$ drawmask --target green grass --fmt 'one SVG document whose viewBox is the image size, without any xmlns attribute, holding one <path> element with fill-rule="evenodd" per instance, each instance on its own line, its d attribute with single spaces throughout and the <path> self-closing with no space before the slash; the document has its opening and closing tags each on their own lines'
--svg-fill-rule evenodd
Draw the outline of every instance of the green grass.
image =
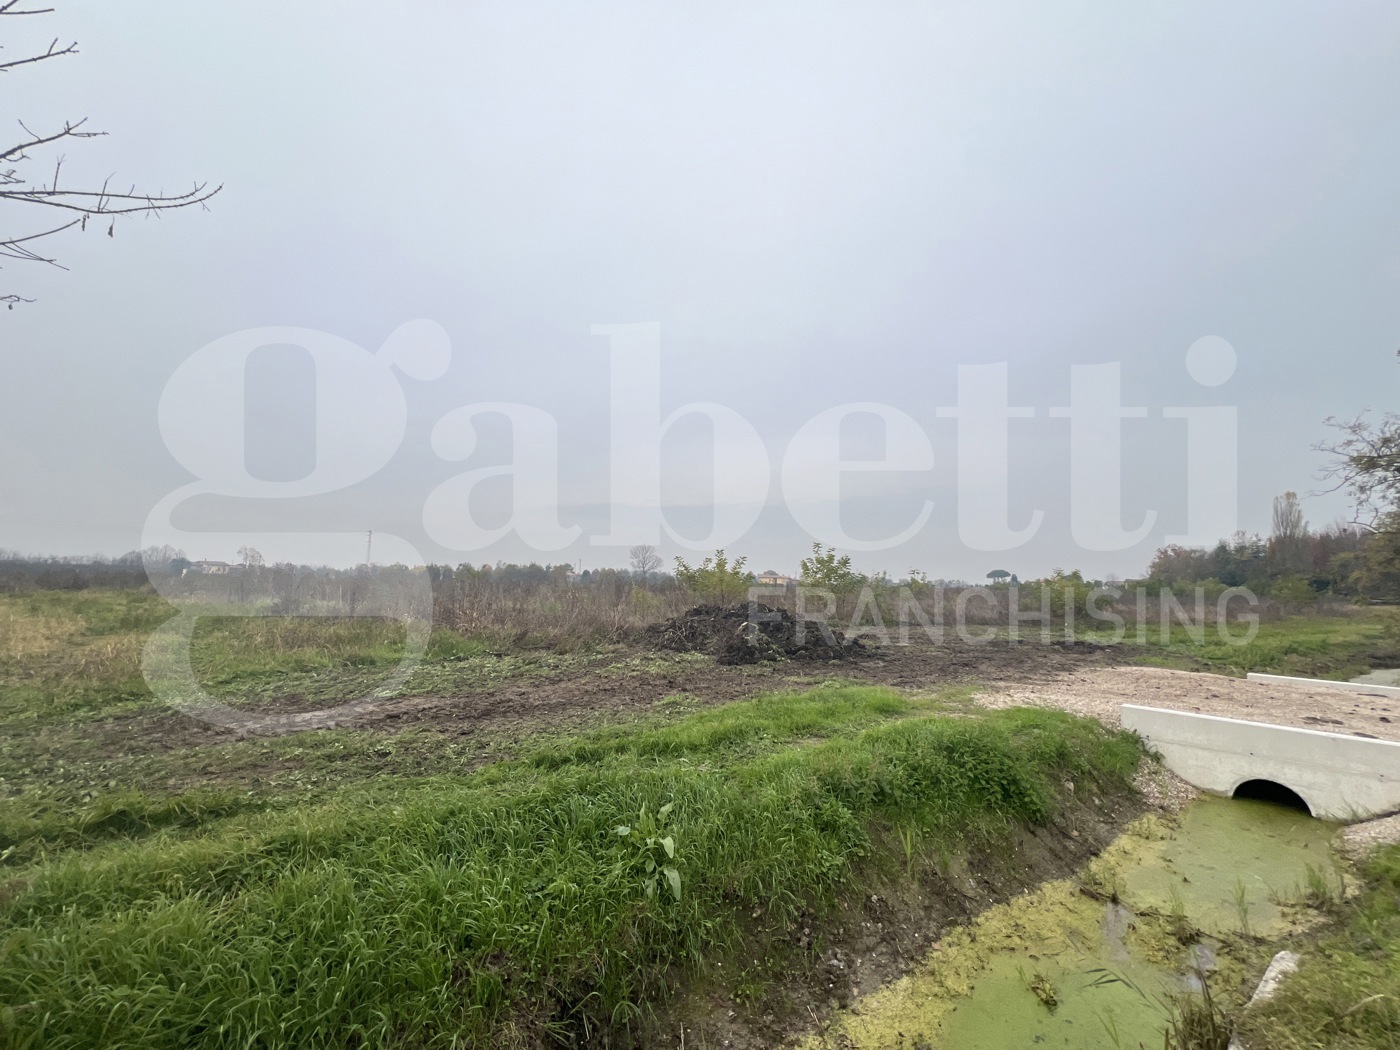
<svg viewBox="0 0 1400 1050">
<path fill-rule="evenodd" d="M 1382 850 L 1367 866 L 1368 888 L 1359 901 L 1346 908 L 1343 927 L 1316 945 L 1305 949 L 1298 973 L 1285 982 L 1277 997 L 1247 1014 L 1240 1029 L 1247 1045 L 1282 1050 L 1389 1050 L 1400 1047 L 1400 845 Z"/>
<path fill-rule="evenodd" d="M 0 596 L 0 852 L 4 852 L 5 796 L 25 795 L 29 818 L 46 805 L 73 809 L 122 784 L 166 785 L 176 789 L 198 780 L 217 788 L 263 791 L 268 785 L 298 788 L 360 769 L 369 774 L 450 771 L 498 747 L 495 743 L 429 745 L 421 735 L 401 734 L 404 746 L 388 745 L 393 761 L 383 762 L 384 737 L 376 734 L 305 733 L 292 745 L 249 742 L 170 750 L 164 742 L 164 721 L 173 714 L 153 697 L 141 672 L 141 656 L 150 632 L 172 615 L 174 609 L 154 593 L 136 590 L 93 590 Z M 404 631 L 400 624 L 364 618 L 352 620 L 289 617 L 237 618 L 211 616 L 200 619 L 193 636 L 192 663 L 206 690 L 233 706 L 300 710 L 337 705 L 381 687 L 400 659 Z M 433 632 L 425 659 L 400 691 L 404 695 L 465 695 L 501 684 L 562 676 L 586 668 L 602 669 L 613 656 L 607 650 L 492 652 L 483 641 L 443 629 Z"/>
<path fill-rule="evenodd" d="M 1161 645 L 1159 631 L 1150 629 L 1147 636 L 1153 650 L 1140 662 L 1240 676 L 1256 672 L 1345 680 L 1380 667 L 1400 667 L 1400 626 L 1390 610 L 1360 610 L 1346 616 L 1300 616 L 1260 623 L 1257 636 L 1243 646 L 1221 638 L 1214 625 L 1207 625 L 1202 643 L 1192 639 L 1181 625 L 1173 625 L 1168 645 Z M 1244 638 L 1247 626 L 1232 624 L 1229 631 L 1237 638 Z"/>
<path fill-rule="evenodd" d="M 0 1047 L 368 1047 L 523 1046 L 540 1037 L 639 1024 L 676 981 L 705 975 L 743 936 L 756 909 L 778 926 L 813 906 L 828 906 L 852 886 L 891 826 L 918 826 L 926 840 L 958 852 L 1005 843 L 1016 827 L 1046 823 L 1058 812 L 1063 780 L 1096 783 L 1105 794 L 1124 794 L 1141 754 L 1133 738 L 1057 712 L 1017 710 L 950 716 L 933 700 L 914 700 L 880 688 L 832 686 L 801 694 L 767 696 L 659 723 L 547 741 L 473 774 L 357 784 L 317 799 L 252 813 L 223 813 L 214 799 L 199 813 L 110 814 L 28 863 L 8 868 L 0 899 Z M 679 899 L 656 873 L 670 865 L 680 877 Z"/>
<path fill-rule="evenodd" d="M 134 590 L 95 590 L 0 596 L 0 734 L 10 735 L 48 726 L 123 717 L 164 710 L 152 696 L 141 671 L 141 657 L 150 632 L 175 614 L 175 609 L 153 592 Z M 404 628 L 399 622 L 364 618 L 219 616 L 216 605 L 195 626 L 190 659 L 199 680 L 210 693 L 234 704 L 264 704 L 292 697 L 305 705 L 342 702 L 349 696 L 368 695 L 395 669 L 403 652 Z M 433 631 L 424 661 L 400 692 L 410 695 L 481 688 L 505 680 L 563 673 L 590 663 L 606 663 L 607 651 L 585 649 L 563 654 L 544 649 L 493 653 L 485 641 L 441 629 Z"/>
</svg>

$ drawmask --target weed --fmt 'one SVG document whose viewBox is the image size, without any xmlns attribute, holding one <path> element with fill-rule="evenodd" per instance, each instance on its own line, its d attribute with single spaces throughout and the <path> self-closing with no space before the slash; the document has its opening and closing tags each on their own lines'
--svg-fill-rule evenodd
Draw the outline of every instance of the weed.
<svg viewBox="0 0 1400 1050">
<path fill-rule="evenodd" d="M 1201 936 L 1201 932 L 1188 918 L 1180 891 L 1174 884 L 1169 889 L 1169 910 L 1167 918 L 1169 931 L 1175 940 L 1182 945 L 1194 944 Z"/>
<path fill-rule="evenodd" d="M 674 863 L 676 848 L 673 834 L 662 834 L 674 807 L 674 802 L 667 802 L 661 806 L 654 815 L 648 811 L 647 803 L 643 803 L 635 825 L 619 825 L 614 830 L 617 835 L 633 844 L 636 860 L 643 865 L 642 882 L 646 898 L 650 900 L 655 898 L 660 880 L 664 879 L 676 901 L 681 900 L 681 877 Z"/>
<path fill-rule="evenodd" d="M 1235 879 L 1235 884 L 1231 889 L 1231 898 L 1235 904 L 1235 916 L 1239 921 L 1239 932 L 1245 937 L 1254 937 L 1249 928 L 1249 890 L 1242 879 Z"/>
<path fill-rule="evenodd" d="M 1232 889 L 1232 896 L 1239 925 L 1239 932 L 1246 937 L 1252 936 L 1249 921 L 1250 905 L 1248 899 L 1248 889 L 1242 879 L 1237 878 Z"/>
<path fill-rule="evenodd" d="M 1077 877 L 1081 893 L 1097 900 L 1118 903 L 1124 888 L 1120 873 L 1112 863 L 1100 857 L 1096 857 L 1081 869 Z"/>
<path fill-rule="evenodd" d="M 909 824 L 900 827 L 898 832 L 905 860 L 905 866 L 906 876 L 912 876 L 914 856 L 917 848 L 918 838 L 918 830 Z"/>
<path fill-rule="evenodd" d="M 1059 1002 L 1052 982 L 1044 975 L 1037 970 L 1031 977 L 1027 983 L 1029 989 L 1041 1003 L 1052 1013 L 1058 1008 Z"/>
<path fill-rule="evenodd" d="M 1233 1025 L 1220 1003 L 1214 997 L 1205 971 L 1196 970 L 1199 994 L 1188 994 L 1176 998 L 1169 1003 L 1169 1016 L 1164 1038 L 1164 1050 L 1225 1050 L 1229 1047 Z"/>
</svg>

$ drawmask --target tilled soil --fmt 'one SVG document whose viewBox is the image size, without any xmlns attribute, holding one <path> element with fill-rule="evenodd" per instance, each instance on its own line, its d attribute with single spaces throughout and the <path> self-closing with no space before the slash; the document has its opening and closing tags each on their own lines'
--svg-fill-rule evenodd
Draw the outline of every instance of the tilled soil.
<svg viewBox="0 0 1400 1050">
<path fill-rule="evenodd" d="M 560 726 L 586 721 L 596 714 L 647 710 L 664 698 L 681 692 L 703 704 L 721 703 L 776 689 L 805 688 L 834 678 L 925 692 L 953 684 L 1050 682 L 1066 672 L 1094 666 L 1103 667 L 1131 656 L 1113 647 L 1080 644 L 1048 646 L 994 642 L 981 645 L 913 643 L 883 647 L 856 661 L 793 660 L 743 665 L 688 661 L 664 669 L 589 669 L 557 679 L 542 679 L 459 696 L 419 697 L 390 702 L 375 711 L 354 718 L 349 724 L 362 727 L 421 727 L 458 735 L 490 729 Z"/>
<path fill-rule="evenodd" d="M 112 745 L 125 749 L 141 738 L 163 750 L 226 740 L 232 735 L 280 735 L 297 730 L 343 726 L 392 732 L 411 727 L 462 737 L 487 732 L 519 737 L 543 729 L 570 729 L 653 709 L 660 700 L 683 693 L 697 706 L 722 703 L 773 690 L 806 688 L 831 679 L 889 686 L 919 692 L 951 685 L 987 685 L 995 688 L 1034 684 L 1048 687 L 1067 672 L 1111 666 L 1134 658 L 1137 648 L 1084 643 L 934 642 L 915 634 L 907 645 L 863 646 L 859 659 L 826 660 L 811 658 L 728 664 L 687 654 L 671 656 L 650 644 L 633 643 L 611 650 L 605 658 L 526 678 L 505 678 L 450 694 L 403 696 L 366 704 L 358 702 L 307 712 L 296 696 L 261 702 L 236 729 L 221 728 L 172 711 L 89 724 L 87 732 L 112 737 Z"/>
</svg>

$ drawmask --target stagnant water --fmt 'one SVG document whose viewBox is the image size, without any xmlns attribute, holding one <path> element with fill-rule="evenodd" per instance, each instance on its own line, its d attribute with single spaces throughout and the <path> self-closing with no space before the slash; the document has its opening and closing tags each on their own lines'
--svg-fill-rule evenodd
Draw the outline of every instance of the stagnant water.
<svg viewBox="0 0 1400 1050">
<path fill-rule="evenodd" d="M 918 967 L 904 978 L 856 1002 L 854 1010 L 825 1034 L 825 1045 L 838 1045 L 843 1034 L 854 1047 L 950 1050 L 997 1050 L 1038 1046 L 1092 1050 L 1161 1046 L 1168 1001 L 1197 985 L 1199 970 L 1223 985 L 1240 981 L 1249 951 L 1236 948 L 1240 932 L 1274 938 L 1315 920 L 1304 900 L 1310 895 L 1340 893 L 1343 876 L 1329 845 L 1337 826 L 1309 818 L 1305 813 L 1261 802 L 1203 798 L 1193 803 L 1175 820 L 1146 817 L 1136 823 L 1075 879 L 1055 882 L 988 912 L 970 925 L 950 932 Z M 1085 895 L 1085 888 L 1121 903 Z"/>
</svg>

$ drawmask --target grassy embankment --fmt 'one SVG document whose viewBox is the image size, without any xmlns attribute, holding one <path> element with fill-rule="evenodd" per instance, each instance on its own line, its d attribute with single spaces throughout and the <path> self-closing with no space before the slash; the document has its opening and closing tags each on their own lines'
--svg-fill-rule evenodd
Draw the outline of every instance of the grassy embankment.
<svg viewBox="0 0 1400 1050">
<path fill-rule="evenodd" d="M 1066 777 L 1121 794 L 1140 756 L 1133 740 L 1059 713 L 1018 711 L 949 718 L 882 688 L 831 687 L 800 695 L 774 695 L 693 714 L 667 727 L 621 728 L 546 744 L 529 757 L 472 773 L 353 787 L 321 801 L 53 853 L 10 872 L 0 888 L 0 1000 L 10 1046 L 41 1033 L 46 1046 L 445 1046 L 463 1037 L 482 1045 L 506 1045 L 545 1033 L 635 1022 L 679 978 L 700 973 L 736 943 L 754 915 L 778 929 L 850 888 L 894 827 L 912 830 L 918 849 L 959 853 L 1004 842 L 1015 827 L 1043 824 L 1059 809 L 1058 786 Z"/>
</svg>

